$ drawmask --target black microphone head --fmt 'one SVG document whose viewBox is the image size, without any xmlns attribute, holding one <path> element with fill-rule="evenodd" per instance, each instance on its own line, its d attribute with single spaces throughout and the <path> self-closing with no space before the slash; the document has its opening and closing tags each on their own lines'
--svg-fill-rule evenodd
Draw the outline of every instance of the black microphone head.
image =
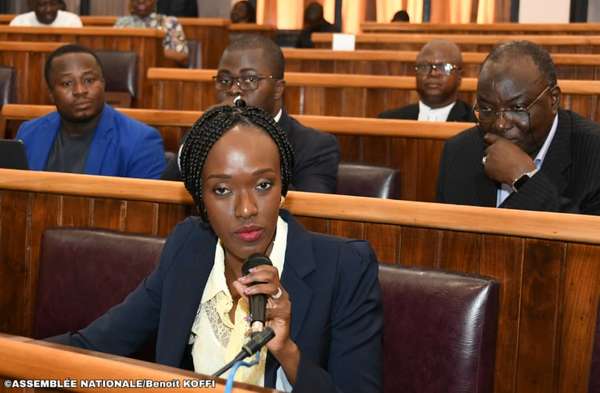
<svg viewBox="0 0 600 393">
<path fill-rule="evenodd" d="M 242 267 L 242 274 L 245 275 L 249 274 L 249 270 L 255 267 L 262 265 L 272 265 L 271 260 L 266 256 L 262 254 L 256 253 L 247 258 Z"/>
</svg>

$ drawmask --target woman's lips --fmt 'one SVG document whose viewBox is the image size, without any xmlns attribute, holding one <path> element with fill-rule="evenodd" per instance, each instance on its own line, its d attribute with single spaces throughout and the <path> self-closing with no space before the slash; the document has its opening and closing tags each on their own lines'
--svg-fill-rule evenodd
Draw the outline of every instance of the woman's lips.
<svg viewBox="0 0 600 393">
<path fill-rule="evenodd" d="M 264 231 L 263 229 L 259 228 L 254 228 L 250 229 L 246 229 L 235 232 L 235 236 L 236 236 L 243 241 L 249 243 L 257 241 L 262 235 Z"/>
</svg>

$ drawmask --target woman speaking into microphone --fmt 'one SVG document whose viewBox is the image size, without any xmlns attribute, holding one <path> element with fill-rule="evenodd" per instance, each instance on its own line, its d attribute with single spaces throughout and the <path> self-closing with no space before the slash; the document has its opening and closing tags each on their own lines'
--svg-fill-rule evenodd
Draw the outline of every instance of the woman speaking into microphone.
<svg viewBox="0 0 600 393">
<path fill-rule="evenodd" d="M 240 368 L 234 380 L 286 391 L 303 392 L 379 392 L 382 388 L 382 312 L 376 258 L 367 242 L 333 237 L 308 232 L 281 206 L 290 184 L 294 155 L 285 133 L 266 112 L 238 101 L 235 106 L 220 106 L 207 111 L 194 125 L 180 152 L 179 163 L 184 182 L 200 213 L 200 217 L 191 217 L 178 224 L 168 238 L 158 267 L 120 304 L 80 331 L 57 337 L 53 341 L 121 355 L 131 355 L 149 338 L 156 334 L 156 362 L 191 369 L 203 374 L 212 374 L 236 356 L 249 337 L 251 318 L 247 300 L 254 295 L 266 295 L 265 324 L 275 332 L 275 337 L 261 350 L 258 364 L 250 368 Z M 268 258 L 272 264 L 260 264 L 242 273 L 243 262 L 256 253 Z"/>
</svg>

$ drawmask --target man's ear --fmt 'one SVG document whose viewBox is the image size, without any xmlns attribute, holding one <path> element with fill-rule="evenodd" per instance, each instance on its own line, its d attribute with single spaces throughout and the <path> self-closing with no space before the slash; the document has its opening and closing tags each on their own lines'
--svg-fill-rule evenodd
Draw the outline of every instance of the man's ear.
<svg viewBox="0 0 600 393">
<path fill-rule="evenodd" d="M 285 80 L 281 79 L 276 81 L 274 99 L 276 100 L 280 100 L 282 99 L 285 88 Z"/>
<path fill-rule="evenodd" d="M 561 91 L 559 86 L 555 86 L 552 90 L 551 93 L 552 107 L 553 113 L 557 113 L 560 103 L 561 95 Z"/>
</svg>

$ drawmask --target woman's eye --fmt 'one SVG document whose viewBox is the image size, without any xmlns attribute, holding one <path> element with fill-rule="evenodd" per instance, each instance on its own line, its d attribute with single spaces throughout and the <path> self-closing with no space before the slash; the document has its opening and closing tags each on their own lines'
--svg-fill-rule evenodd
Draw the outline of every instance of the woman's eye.
<svg viewBox="0 0 600 393">
<path fill-rule="evenodd" d="M 65 81 L 61 82 L 62 86 L 64 87 L 68 87 L 72 86 L 73 82 L 71 81 Z"/>
<path fill-rule="evenodd" d="M 215 187 L 213 190 L 214 193 L 219 196 L 223 196 L 228 194 L 230 192 L 228 188 L 226 187 Z"/>
<path fill-rule="evenodd" d="M 265 191 L 271 188 L 273 184 L 272 183 L 271 181 L 262 181 L 264 182 L 260 182 L 257 186 L 257 189 L 263 191 Z"/>
</svg>

